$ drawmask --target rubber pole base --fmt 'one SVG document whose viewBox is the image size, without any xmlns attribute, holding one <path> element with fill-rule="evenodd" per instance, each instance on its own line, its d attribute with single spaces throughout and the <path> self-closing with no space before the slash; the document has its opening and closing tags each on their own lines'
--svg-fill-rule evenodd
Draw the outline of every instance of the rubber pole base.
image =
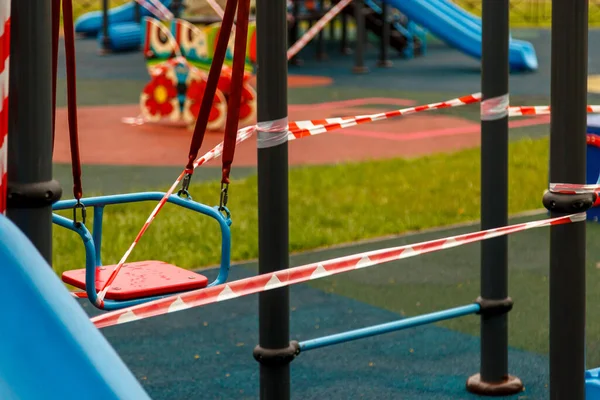
<svg viewBox="0 0 600 400">
<path fill-rule="evenodd" d="M 383 68 L 389 68 L 393 66 L 393 62 L 390 60 L 378 60 L 377 65 L 378 67 Z"/>
<path fill-rule="evenodd" d="M 466 387 L 468 391 L 474 394 L 486 396 L 507 396 L 516 394 L 522 392 L 524 388 L 522 381 L 517 377 L 510 375 L 508 375 L 504 381 L 495 383 L 485 382 L 481 380 L 481 376 L 478 372 L 467 380 Z"/>
<path fill-rule="evenodd" d="M 355 66 L 354 68 L 353 66 L 352 72 L 355 74 L 364 74 L 369 72 L 369 68 L 365 66 Z"/>
</svg>

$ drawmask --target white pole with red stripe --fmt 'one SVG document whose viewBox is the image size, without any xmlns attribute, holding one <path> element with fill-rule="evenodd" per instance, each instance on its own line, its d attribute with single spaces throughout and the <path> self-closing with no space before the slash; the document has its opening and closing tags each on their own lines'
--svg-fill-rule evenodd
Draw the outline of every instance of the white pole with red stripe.
<svg viewBox="0 0 600 400">
<path fill-rule="evenodd" d="M 6 210 L 7 184 L 7 164 L 8 156 L 7 152 L 8 144 L 8 113 L 9 91 L 9 73 L 10 51 L 10 12 L 11 0 L 0 0 L 0 213 L 4 214 Z"/>
</svg>

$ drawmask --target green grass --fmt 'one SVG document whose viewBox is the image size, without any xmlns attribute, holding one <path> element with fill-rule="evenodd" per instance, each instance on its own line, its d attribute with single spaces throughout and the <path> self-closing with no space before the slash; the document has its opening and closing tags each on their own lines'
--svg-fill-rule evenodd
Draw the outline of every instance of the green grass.
<svg viewBox="0 0 600 400">
<path fill-rule="evenodd" d="M 291 169 L 289 177 L 290 237 L 290 251 L 296 252 L 360 240 L 474 220 L 479 218 L 480 178 L 480 152 L 478 148 L 450 154 L 441 154 L 415 159 L 400 159 Z M 132 254 L 129 260 L 157 259 L 167 261 L 186 268 L 197 268 L 215 264 L 219 262 L 220 240 L 217 222 L 167 204 Z M 513 213 L 540 207 L 540 195 L 547 184 L 546 175 L 548 139 L 520 139 L 510 144 L 510 196 L 509 211 Z M 238 261 L 256 258 L 258 246 L 257 231 L 257 182 L 256 175 L 233 182 L 230 188 L 230 207 L 233 213 L 232 238 L 232 260 Z M 104 223 L 103 262 L 107 264 L 118 262 L 156 203 L 109 207 L 106 211 Z M 54 227 L 54 266 L 58 272 L 84 266 L 83 246 L 74 234 L 59 227 Z M 192 186 L 194 199 L 213 206 L 218 201 L 219 187 L 217 181 Z"/>
</svg>

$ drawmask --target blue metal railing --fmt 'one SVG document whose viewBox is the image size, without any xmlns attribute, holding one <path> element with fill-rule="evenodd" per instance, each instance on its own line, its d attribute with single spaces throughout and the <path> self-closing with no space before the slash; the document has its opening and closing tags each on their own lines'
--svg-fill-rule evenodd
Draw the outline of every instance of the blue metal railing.
<svg viewBox="0 0 600 400">
<path fill-rule="evenodd" d="M 353 330 L 300 342 L 299 345 L 300 351 L 303 352 L 338 344 L 387 333 L 455 318 L 478 313 L 481 308 L 479 304 L 475 303 L 470 305 L 463 306 L 441 311 L 408 318 L 383 324 Z"/>
</svg>

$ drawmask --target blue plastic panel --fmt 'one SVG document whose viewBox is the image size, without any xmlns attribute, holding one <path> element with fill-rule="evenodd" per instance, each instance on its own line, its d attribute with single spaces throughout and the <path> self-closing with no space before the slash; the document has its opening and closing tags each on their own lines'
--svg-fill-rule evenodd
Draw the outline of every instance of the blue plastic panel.
<svg viewBox="0 0 600 400">
<path fill-rule="evenodd" d="M 0 262 L 2 277 L 0 281 L 0 339 L 0 399 L 5 400 L 82 400 L 118 400 L 129 399 L 144 400 L 149 398 L 139 383 L 101 333 L 94 327 L 89 318 L 36 249 L 21 231 L 4 216 L 0 214 Z"/>
<path fill-rule="evenodd" d="M 446 0 L 388 0 L 389 4 L 400 11 L 410 19 L 417 23 L 448 44 L 477 59 L 481 58 L 482 41 L 480 24 L 474 22 L 472 16 L 467 17 L 467 12 L 457 12 L 457 5 L 452 5 Z M 535 50 L 529 42 L 517 40 L 510 40 L 509 61 L 511 68 L 517 70 L 535 70 L 539 67 Z"/>
</svg>

